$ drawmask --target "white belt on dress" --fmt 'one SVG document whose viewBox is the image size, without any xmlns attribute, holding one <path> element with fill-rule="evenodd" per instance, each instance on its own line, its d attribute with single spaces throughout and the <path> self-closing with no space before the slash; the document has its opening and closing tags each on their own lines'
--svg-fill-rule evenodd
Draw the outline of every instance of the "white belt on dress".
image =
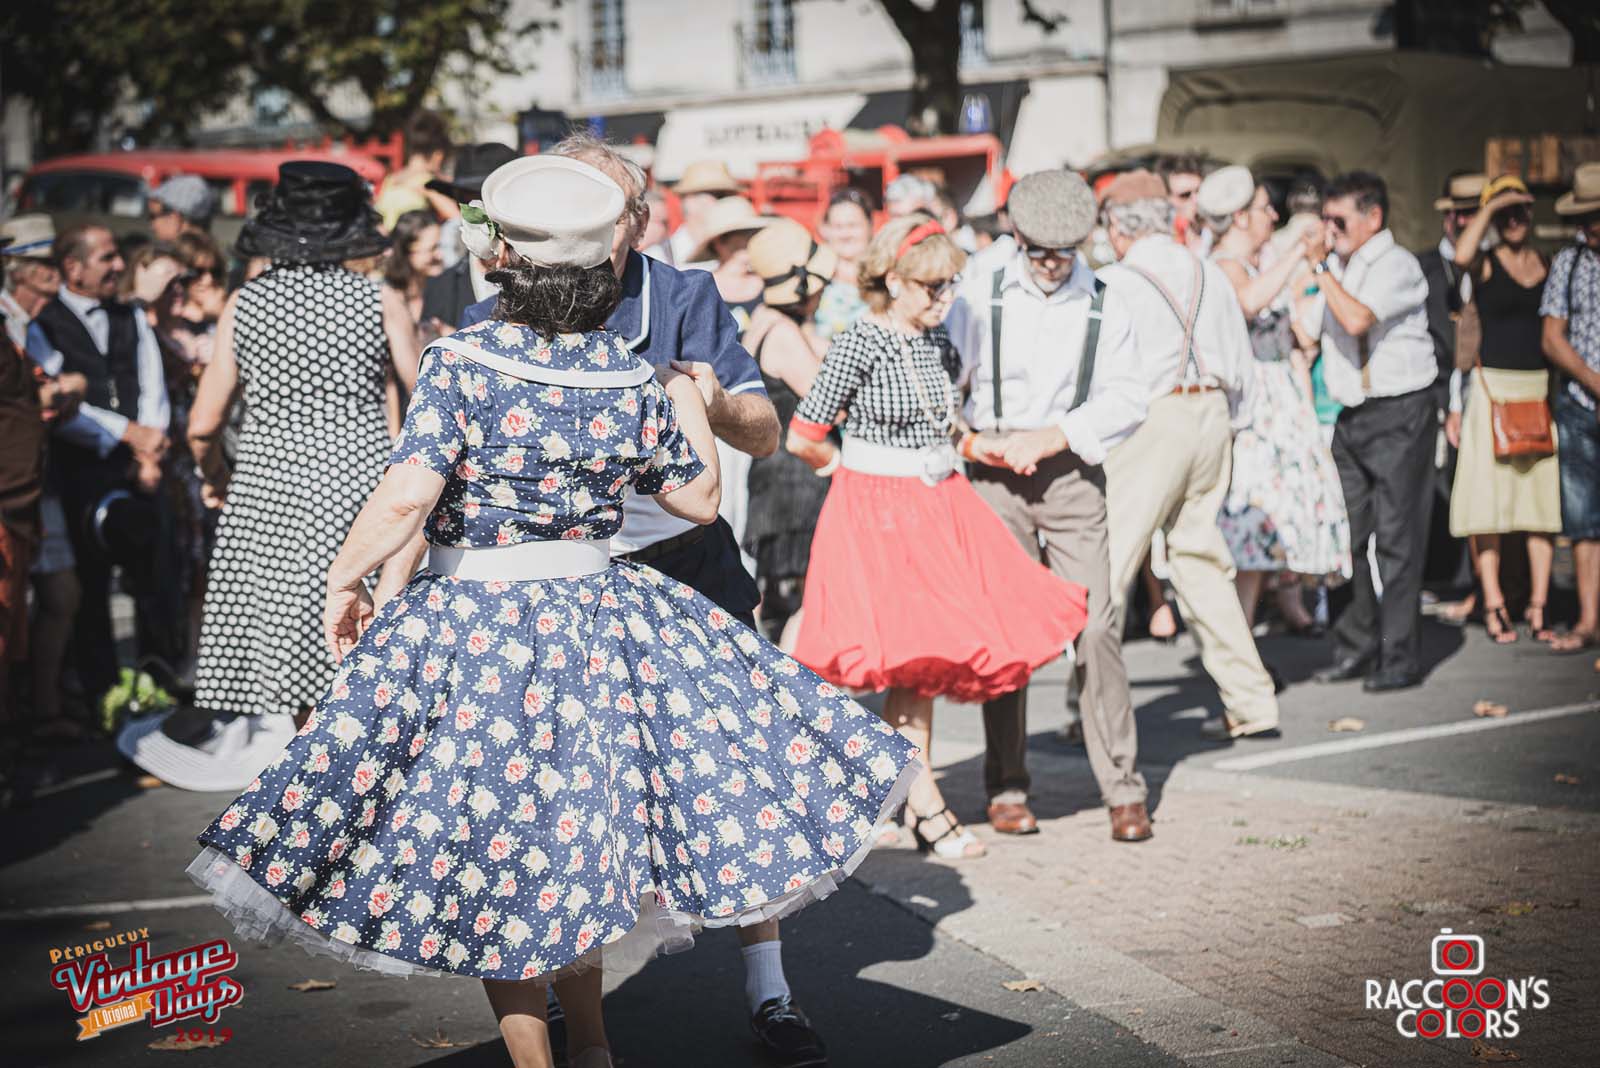
<svg viewBox="0 0 1600 1068">
<path fill-rule="evenodd" d="M 933 486 L 957 470 L 957 456 L 953 447 L 947 443 L 921 448 L 910 448 L 882 445 L 851 436 L 844 436 L 840 466 L 865 474 L 895 477 L 916 477 Z"/>
<path fill-rule="evenodd" d="M 606 569 L 610 561 L 609 539 L 572 539 L 568 540 L 537 540 L 502 546 L 456 548 L 430 545 L 427 566 L 434 573 L 472 581 L 524 581 L 583 576 L 597 573 Z"/>
</svg>

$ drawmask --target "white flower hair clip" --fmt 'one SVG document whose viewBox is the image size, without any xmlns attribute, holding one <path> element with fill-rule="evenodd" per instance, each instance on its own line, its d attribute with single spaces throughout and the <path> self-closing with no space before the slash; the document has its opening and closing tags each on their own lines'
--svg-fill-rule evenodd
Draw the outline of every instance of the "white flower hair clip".
<svg viewBox="0 0 1600 1068">
<path fill-rule="evenodd" d="M 460 232 L 462 241 L 469 252 L 477 259 L 492 262 L 498 260 L 503 242 L 498 226 L 487 214 L 482 200 L 474 200 L 467 204 L 459 204 L 461 220 Z"/>
</svg>

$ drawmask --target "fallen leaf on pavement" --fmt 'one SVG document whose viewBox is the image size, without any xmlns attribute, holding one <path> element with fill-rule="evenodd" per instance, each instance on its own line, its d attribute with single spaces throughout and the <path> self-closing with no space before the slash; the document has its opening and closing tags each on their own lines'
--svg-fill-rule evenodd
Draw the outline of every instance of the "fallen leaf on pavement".
<svg viewBox="0 0 1600 1068">
<path fill-rule="evenodd" d="M 150 789 L 163 787 L 166 785 L 164 781 L 157 777 L 152 775 L 141 775 L 135 781 L 135 785 L 141 789 Z"/>
<path fill-rule="evenodd" d="M 147 1044 L 147 1048 L 154 1050 L 173 1051 L 183 1051 L 221 1046 L 224 1040 L 203 1035 L 197 1038 L 183 1038 L 176 1034 L 169 1034 Z"/>
<path fill-rule="evenodd" d="M 1346 716 L 1330 721 L 1327 728 L 1332 732 L 1358 732 L 1365 729 L 1365 721 L 1356 717 Z"/>
<path fill-rule="evenodd" d="M 1534 902 L 1522 901 L 1511 901 L 1502 910 L 1505 914 L 1513 916 L 1521 916 L 1528 915 L 1534 912 L 1537 906 Z"/>
<path fill-rule="evenodd" d="M 313 979 L 307 979 L 300 982 L 288 985 L 288 989 L 305 992 L 336 988 L 336 982 Z"/>
<path fill-rule="evenodd" d="M 1481 1060 L 1495 1062 L 1517 1061 L 1522 1058 L 1518 1053 L 1489 1045 L 1480 1039 L 1473 1039 L 1471 1046 L 1471 1056 Z"/>
<path fill-rule="evenodd" d="M 110 921 L 106 920 L 92 921 L 83 925 L 82 929 L 90 931 L 110 929 L 112 925 Z"/>
<path fill-rule="evenodd" d="M 1014 992 L 1026 992 L 1041 991 L 1045 988 L 1041 981 L 1031 978 L 1003 982 L 1002 985 L 1006 990 Z"/>
<path fill-rule="evenodd" d="M 471 1045 L 474 1043 L 457 1042 L 448 1038 L 441 1030 L 437 1028 L 433 1036 L 421 1037 L 413 1033 L 409 1036 L 413 1042 L 419 1046 L 425 1048 L 440 1049 Z"/>
<path fill-rule="evenodd" d="M 1581 779 L 1577 776 L 1566 773 L 1556 773 L 1554 777 L 1554 781 L 1559 784 L 1570 785 L 1580 785 Z"/>
<path fill-rule="evenodd" d="M 1509 712 L 1506 705 L 1486 700 L 1479 700 L 1473 707 L 1473 714 L 1478 717 L 1499 718 L 1505 717 Z"/>
</svg>

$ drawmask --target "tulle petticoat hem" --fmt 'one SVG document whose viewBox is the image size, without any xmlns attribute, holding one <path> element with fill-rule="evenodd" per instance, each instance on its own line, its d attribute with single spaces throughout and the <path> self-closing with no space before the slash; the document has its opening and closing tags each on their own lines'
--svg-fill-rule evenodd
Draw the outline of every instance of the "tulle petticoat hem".
<svg viewBox="0 0 1600 1068">
<path fill-rule="evenodd" d="M 310 926 L 227 855 L 207 844 L 185 870 L 187 875 L 201 888 L 214 896 L 212 904 L 229 920 L 240 938 L 272 945 L 290 941 L 308 954 L 340 960 L 357 968 L 404 979 L 414 976 L 478 979 L 503 977 L 432 968 L 362 946 L 342 942 Z M 709 918 L 660 906 L 654 893 L 643 894 L 635 925 L 623 936 L 593 949 L 570 964 L 536 977 L 545 982 L 597 967 L 627 969 L 659 956 L 693 948 L 694 935 L 704 928 L 745 926 L 785 917 L 829 896 L 862 862 L 875 844 L 876 836 L 869 832 L 843 865 L 823 873 L 804 886 L 762 904 L 725 917 Z M 880 823 L 902 805 L 913 781 L 924 766 L 914 757 L 898 776 L 873 823 Z"/>
</svg>

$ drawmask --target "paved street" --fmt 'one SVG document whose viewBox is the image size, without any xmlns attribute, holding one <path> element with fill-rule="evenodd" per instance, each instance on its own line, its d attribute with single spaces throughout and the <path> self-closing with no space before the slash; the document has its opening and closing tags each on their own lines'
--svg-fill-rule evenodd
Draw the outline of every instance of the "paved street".
<svg viewBox="0 0 1600 1068">
<path fill-rule="evenodd" d="M 1516 1053 L 1526 1065 L 1592 1064 L 1600 981 L 1594 913 L 1600 877 L 1600 679 L 1592 656 L 1554 657 L 1529 642 L 1497 649 L 1480 633 L 1429 625 L 1427 647 L 1434 674 L 1426 688 L 1375 700 L 1352 684 L 1326 688 L 1302 681 L 1326 656 L 1318 643 L 1267 638 L 1263 652 L 1295 684 L 1285 696 L 1283 738 L 1219 748 L 1199 741 L 1195 728 L 1217 699 L 1198 675 L 1193 642 L 1127 647 L 1158 834 L 1138 847 L 1110 843 L 1084 757 L 1054 736 L 1062 719 L 1064 664 L 1042 671 L 1030 691 L 1031 763 L 1041 835 L 995 841 L 986 860 L 943 864 L 904 848 L 879 849 L 837 895 L 786 924 L 786 957 L 796 994 L 824 1029 L 838 1065 L 1192 1065 L 1196 1066 L 1471 1065 Z M 163 1035 L 140 1022 L 78 1045 L 67 997 L 48 983 L 49 949 L 146 926 L 158 954 L 232 932 L 182 874 L 196 833 L 227 798 L 143 787 L 104 750 L 76 750 L 28 768 L 38 795 L 0 816 L 0 923 L 9 947 L 3 966 L 9 1066 L 162 1064 L 174 1054 L 146 1048 Z M 233 1040 L 179 1059 L 191 1065 L 447 1065 L 456 1068 L 509 1064 L 476 982 L 379 979 L 287 947 L 268 950 L 235 941 L 245 1001 L 222 1014 Z M 609 978 L 608 1012 L 619 1065 L 761 1065 L 742 1020 L 742 971 L 733 937 L 712 932 L 694 949 Z M 1519 1011 L 1520 1035 L 1486 1041 L 1401 1039 L 1391 1011 L 1363 1008 L 1365 980 L 1430 978 L 1430 943 L 1441 927 L 1483 937 L 1487 976 L 1547 979 L 1550 1007 Z M 981 724 L 974 708 L 940 707 L 934 756 L 956 810 L 980 821 Z M 1471 705 L 1484 697 L 1510 706 L 1505 720 L 1475 719 Z M 301 993 L 288 986 L 308 978 L 336 981 L 332 989 Z M 1330 720 L 1358 717 L 1362 731 L 1332 733 Z M 1034 978 L 1043 989 L 1014 993 L 1001 983 Z"/>
</svg>

